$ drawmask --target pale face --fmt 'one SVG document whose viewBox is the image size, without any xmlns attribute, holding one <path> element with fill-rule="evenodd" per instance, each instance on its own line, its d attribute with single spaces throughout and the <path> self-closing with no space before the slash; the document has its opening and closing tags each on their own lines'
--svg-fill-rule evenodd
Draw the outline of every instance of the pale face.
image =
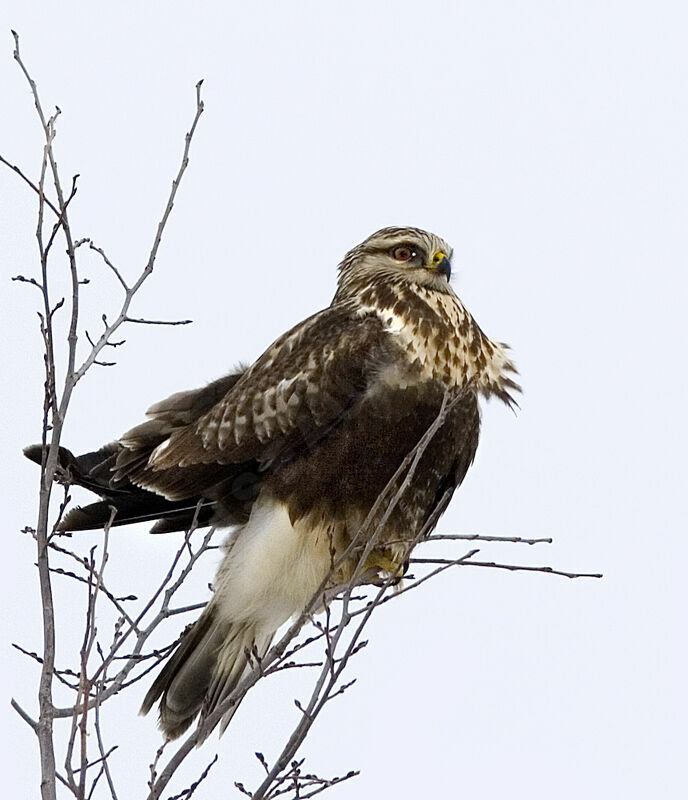
<svg viewBox="0 0 688 800">
<path fill-rule="evenodd" d="M 446 242 L 433 234 L 415 228 L 387 228 L 375 233 L 347 254 L 342 264 L 342 277 L 344 281 L 355 276 L 374 275 L 381 277 L 398 277 L 400 273 L 409 281 L 443 292 L 449 291 L 449 280 L 451 273 L 451 261 L 452 249 Z"/>
</svg>

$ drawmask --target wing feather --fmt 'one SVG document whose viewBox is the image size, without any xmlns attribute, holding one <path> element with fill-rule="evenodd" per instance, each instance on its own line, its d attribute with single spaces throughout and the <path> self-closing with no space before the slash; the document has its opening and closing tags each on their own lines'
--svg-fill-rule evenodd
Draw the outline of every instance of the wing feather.
<svg viewBox="0 0 688 800">
<path fill-rule="evenodd" d="M 237 371 L 222 377 L 201 388 L 176 393 L 152 405 L 146 412 L 148 419 L 128 431 L 119 438 L 111 479 L 114 483 L 121 483 L 137 477 L 146 469 L 152 451 L 171 436 L 176 431 L 184 428 L 198 420 L 200 416 L 213 407 L 240 379 L 245 371 L 243 366 Z"/>
<path fill-rule="evenodd" d="M 361 314 L 352 304 L 330 307 L 306 320 L 278 339 L 226 393 L 220 400 L 193 424 L 171 433 L 152 454 L 148 468 L 148 473 L 176 467 L 215 463 L 229 464 L 255 459 L 265 466 L 293 448 L 317 441 L 360 399 L 371 378 L 390 358 L 391 344 L 382 321 L 375 313 Z"/>
</svg>

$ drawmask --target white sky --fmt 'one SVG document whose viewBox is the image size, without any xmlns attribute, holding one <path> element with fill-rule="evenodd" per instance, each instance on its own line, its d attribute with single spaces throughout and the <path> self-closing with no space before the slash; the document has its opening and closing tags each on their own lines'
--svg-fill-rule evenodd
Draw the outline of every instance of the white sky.
<svg viewBox="0 0 688 800">
<path fill-rule="evenodd" d="M 218 376 L 239 359 L 252 360 L 282 331 L 330 301 L 341 254 L 372 231 L 389 224 L 426 226 L 455 245 L 455 287 L 489 336 L 511 343 L 526 392 L 517 418 L 497 404 L 487 407 L 477 461 L 440 525 L 442 531 L 556 538 L 551 548 L 484 547 L 485 557 L 606 573 L 600 583 L 473 569 L 454 570 L 385 608 L 370 629 L 371 642 L 352 668 L 359 682 L 324 715 L 304 747 L 308 767 L 326 775 L 361 768 L 362 776 L 332 792 L 333 798 L 442 796 L 544 798 L 680 798 L 685 788 L 685 603 L 686 213 L 688 209 L 686 5 L 678 2 L 259 2 L 3 3 L 0 49 L 0 152 L 36 175 L 40 159 L 40 134 L 28 89 L 11 57 L 10 26 L 20 31 L 24 58 L 37 81 L 45 104 L 62 108 L 56 147 L 63 175 L 82 174 L 71 218 L 77 236 L 90 235 L 130 277 L 144 263 L 193 112 L 194 82 L 203 76 L 206 108 L 154 275 L 134 307 L 137 314 L 196 320 L 187 328 L 129 330 L 118 368 L 91 373 L 78 389 L 63 442 L 76 451 L 91 449 L 138 422 L 149 403 Z M 35 199 L 5 167 L 0 173 L 0 250 L 2 265 L 2 476 L 5 548 L 3 676 L 5 719 L 3 789 L 11 797 L 38 796 L 38 759 L 32 735 L 8 706 L 13 695 L 33 712 L 37 672 L 8 642 L 40 650 L 38 594 L 31 541 L 16 532 L 33 521 L 37 471 L 20 457 L 21 446 L 39 439 L 42 369 L 33 289 L 9 283 L 9 275 L 35 271 Z M 297 713 L 291 701 L 305 686 L 292 677 L 265 683 L 249 696 L 223 740 L 213 739 L 189 761 L 192 777 L 218 749 L 221 755 L 200 797 L 233 796 L 233 780 L 256 784 L 255 749 L 272 757 Z M 106 736 L 124 741 L 112 764 L 127 797 L 143 796 L 148 758 L 159 742 L 153 719 L 135 716 L 143 688 L 131 691 L 106 724 Z M 178 542 L 131 529 L 113 533 L 109 579 L 143 588 Z M 117 288 L 96 260 L 83 256 L 82 269 L 93 281 L 83 294 L 92 330 L 103 310 L 116 308 Z M 80 610 L 69 605 L 71 586 L 56 582 L 59 620 L 76 643 Z M 192 599 L 206 597 L 211 564 L 188 589 Z M 86 533 L 76 545 L 86 551 L 99 535 Z"/>
</svg>

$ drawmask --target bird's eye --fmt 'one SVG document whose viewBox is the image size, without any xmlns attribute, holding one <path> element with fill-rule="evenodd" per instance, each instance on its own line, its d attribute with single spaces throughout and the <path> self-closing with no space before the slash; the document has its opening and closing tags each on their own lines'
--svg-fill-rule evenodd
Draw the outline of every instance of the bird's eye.
<svg viewBox="0 0 688 800">
<path fill-rule="evenodd" d="M 405 245 L 401 245 L 393 248 L 390 253 L 394 259 L 401 262 L 408 262 L 417 256 L 417 252 L 410 247 Z"/>
</svg>

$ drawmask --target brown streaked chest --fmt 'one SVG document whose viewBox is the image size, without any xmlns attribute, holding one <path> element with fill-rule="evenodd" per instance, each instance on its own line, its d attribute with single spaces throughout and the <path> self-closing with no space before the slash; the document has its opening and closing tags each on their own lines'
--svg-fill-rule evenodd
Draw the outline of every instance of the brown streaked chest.
<svg viewBox="0 0 688 800">
<path fill-rule="evenodd" d="M 503 373 L 511 367 L 501 345 L 491 341 L 482 331 L 453 291 L 441 292 L 417 285 L 401 284 L 386 284 L 366 286 L 358 295 L 363 313 L 375 312 L 384 323 L 386 330 L 398 346 L 404 358 L 382 370 L 380 379 L 389 385 L 402 387 L 420 382 L 436 381 L 450 388 L 461 387 L 471 380 L 475 381 L 477 390 L 490 391 L 503 380 Z"/>
</svg>

